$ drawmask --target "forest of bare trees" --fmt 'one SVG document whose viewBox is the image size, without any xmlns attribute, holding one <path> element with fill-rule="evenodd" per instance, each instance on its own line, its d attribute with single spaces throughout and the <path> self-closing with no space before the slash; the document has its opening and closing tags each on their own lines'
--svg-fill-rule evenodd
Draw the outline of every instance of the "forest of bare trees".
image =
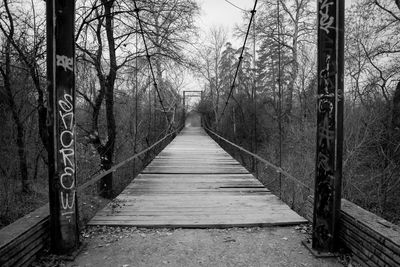
<svg viewBox="0 0 400 267">
<path fill-rule="evenodd" d="M 147 147 L 165 135 L 166 131 L 181 124 L 181 99 L 179 91 L 184 83 L 177 73 L 191 65 L 183 49 L 192 43 L 196 38 L 194 20 L 199 11 L 199 6 L 193 1 L 136 1 L 137 11 L 133 1 L 82 0 L 76 2 L 76 45 L 77 135 L 77 168 L 78 184 L 82 184 L 93 175 L 108 169 L 114 164 Z M 0 5 L 0 52 L 0 67 L 1 146 L 0 226 L 5 225 L 48 201 L 47 138 L 46 47 L 46 3 L 42 1 L 25 1 L 3 0 Z M 111 173 L 103 179 L 97 191 L 104 197 L 111 197 L 121 181 Z M 140 13 L 144 36 L 156 75 L 156 81 L 152 80 L 145 49 L 138 23 L 136 11 Z M 150 154 L 134 162 L 130 171 L 120 175 L 129 180 L 149 160 Z M 154 84 L 158 84 L 160 95 L 156 92 Z"/>
<path fill-rule="evenodd" d="M 231 99 L 227 101 L 233 78 L 242 49 L 223 28 L 212 27 L 205 38 L 199 39 L 196 20 L 200 13 L 200 5 L 194 0 L 156 0 L 146 1 L 110 0 L 77 0 L 76 5 L 76 50 L 77 170 L 78 184 L 154 143 L 170 129 L 181 125 L 182 101 L 181 97 L 186 73 L 191 72 L 200 81 L 199 88 L 205 91 L 203 100 L 198 106 L 206 125 L 216 130 L 224 136 L 278 165 L 311 188 L 314 187 L 317 71 L 316 66 L 316 0 L 259 0 L 254 25 L 251 29 Z M 395 223 L 400 222 L 400 165 L 400 1 L 358 0 L 346 8 L 345 49 L 345 101 L 343 181 L 343 197 Z M 0 228 L 48 201 L 47 141 L 46 22 L 45 1 L 2 0 L 0 6 L 0 206 Z M 107 175 L 95 190 L 103 197 L 111 197 L 121 185 L 119 178 L 130 179 L 152 156 L 148 155 L 134 162 L 129 171 Z M 238 159 L 257 174 L 267 186 L 276 187 L 277 174 L 238 154 Z M 283 183 L 282 193 L 288 202 L 294 202 L 297 186 Z M 239 40 L 243 40 L 250 13 L 243 11 L 243 23 L 238 25 L 235 32 Z M 149 66 L 149 58 L 154 69 L 154 81 Z M 150 57 L 146 56 L 145 39 Z"/>
</svg>

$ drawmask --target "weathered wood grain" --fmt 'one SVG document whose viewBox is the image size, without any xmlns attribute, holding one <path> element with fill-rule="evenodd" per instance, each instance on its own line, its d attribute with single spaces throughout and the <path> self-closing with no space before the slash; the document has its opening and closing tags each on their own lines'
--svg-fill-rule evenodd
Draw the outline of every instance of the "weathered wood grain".
<svg viewBox="0 0 400 267">
<path fill-rule="evenodd" d="M 306 222 L 306 220 L 297 214 L 275 196 L 241 165 L 226 152 L 200 128 L 186 128 L 167 146 L 117 198 L 113 203 L 97 213 L 89 223 L 93 225 L 129 225 L 141 227 L 178 227 L 194 228 L 248 226 L 288 225 Z"/>
<path fill-rule="evenodd" d="M 363 266 L 400 266 L 400 227 L 391 223 L 372 213 L 363 209 L 352 202 L 342 199 L 340 226 L 340 238 L 345 245 L 352 251 L 354 259 Z M 307 207 L 313 207 L 313 197 L 310 196 L 307 200 Z M 308 208 L 306 212 L 311 213 L 304 216 L 312 219 L 312 209 Z"/>
<path fill-rule="evenodd" d="M 40 208 L 21 218 L 12 224 L 5 227 L 0 230 L 0 266 L 27 266 L 34 260 L 36 253 L 42 249 L 49 238 L 49 209 L 48 204 Z"/>
</svg>

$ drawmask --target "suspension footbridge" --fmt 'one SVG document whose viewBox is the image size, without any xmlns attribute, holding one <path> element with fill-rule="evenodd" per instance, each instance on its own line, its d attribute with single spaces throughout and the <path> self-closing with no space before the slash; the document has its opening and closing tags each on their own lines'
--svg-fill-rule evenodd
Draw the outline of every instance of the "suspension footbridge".
<svg viewBox="0 0 400 267">
<path fill-rule="evenodd" d="M 266 188 L 251 174 L 225 151 L 200 127 L 185 127 L 182 131 L 133 181 L 116 199 L 98 213 L 88 224 L 93 225 L 126 225 L 140 227 L 178 227 L 193 228 L 247 226 L 290 225 L 308 222 L 292 210 L 283 202 Z"/>
</svg>

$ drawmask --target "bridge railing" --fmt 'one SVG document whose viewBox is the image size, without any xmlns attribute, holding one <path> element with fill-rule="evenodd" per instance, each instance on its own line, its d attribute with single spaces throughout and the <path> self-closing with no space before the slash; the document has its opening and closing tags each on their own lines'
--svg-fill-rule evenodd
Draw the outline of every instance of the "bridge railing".
<svg viewBox="0 0 400 267">
<path fill-rule="evenodd" d="M 400 266 L 400 227 L 391 223 L 376 215 L 363 209 L 352 202 L 342 199 L 341 216 L 340 221 L 339 236 L 343 246 L 349 249 L 352 253 L 352 258 L 362 266 Z M 294 209 L 311 222 L 313 217 L 313 194 L 313 189 L 303 182 L 293 176 L 286 171 L 270 162 L 221 136 L 203 125 L 204 129 L 224 148 L 228 145 L 231 149 L 225 149 L 232 153 L 232 148 L 257 160 L 261 164 L 274 171 L 269 173 L 265 168 L 258 175 L 259 180 L 271 190 L 271 185 L 273 185 L 277 175 L 285 178 L 297 186 L 297 189 L 301 188 L 305 190 L 304 198 L 302 203 L 295 203 L 302 208 Z M 288 204 L 293 206 L 295 200 L 300 199 L 293 197 L 288 199 L 284 192 L 288 188 L 284 188 L 283 184 L 276 189 L 281 191 L 282 200 Z M 292 188 L 294 194 L 300 195 L 300 192 L 296 192 L 296 188 Z M 274 172 L 276 177 L 265 177 L 270 175 L 274 176 Z M 249 160 L 246 165 L 250 165 Z"/>
<path fill-rule="evenodd" d="M 30 213 L 0 230 L 0 266 L 28 266 L 35 258 L 38 253 L 45 247 L 49 239 L 49 205 L 47 204 L 42 207 Z M 175 136 L 183 127 L 183 125 L 169 133 L 145 149 L 118 163 L 108 170 L 89 178 L 82 184 L 78 186 L 78 200 L 80 215 L 80 225 L 85 224 L 90 218 L 90 214 L 94 214 L 97 210 L 98 202 L 101 199 L 92 197 L 97 194 L 97 188 L 91 185 L 96 184 L 101 178 L 110 173 L 120 171 L 119 175 L 114 175 L 114 180 L 122 178 L 127 185 L 135 176 L 133 165 L 134 160 L 142 156 L 149 159 L 143 163 L 145 165 L 149 163 L 154 155 L 158 154 Z M 116 190 L 122 190 L 124 187 L 122 183 Z M 152 152 L 156 152 L 151 155 L 147 155 Z M 139 167 L 138 173 L 141 168 Z"/>
<path fill-rule="evenodd" d="M 174 130 L 168 129 L 161 133 L 158 140 L 146 148 L 114 165 L 110 169 L 105 170 L 100 173 L 88 178 L 81 184 L 78 183 L 77 192 L 81 200 L 77 202 L 80 206 L 80 223 L 83 225 L 88 222 L 97 210 L 103 205 L 102 202 L 106 202 L 102 198 L 98 198 L 99 192 L 97 185 L 101 180 L 102 178 L 111 173 L 113 173 L 113 189 L 112 195 L 115 196 L 119 194 L 132 180 L 135 177 L 139 174 L 142 169 L 148 165 L 151 161 L 183 128 L 183 124 Z M 161 135 L 165 135 L 162 138 Z M 88 209 L 84 206 L 88 206 Z"/>
<path fill-rule="evenodd" d="M 246 149 L 223 137 L 203 124 L 204 129 L 226 150 L 232 154 L 238 160 L 251 172 L 253 172 L 257 179 L 276 195 L 278 196 L 293 209 L 309 220 L 312 220 L 311 214 L 313 208 L 308 199 L 310 195 L 313 195 L 314 191 L 311 186 L 290 174 L 289 172 L 256 154 Z M 253 159 L 255 159 L 255 167 L 252 168 Z M 245 159 L 247 155 L 248 160 Z M 236 152 L 240 152 L 237 155 Z"/>
<path fill-rule="evenodd" d="M 154 149 L 172 136 L 175 136 L 178 131 L 179 130 L 183 128 L 181 127 L 176 130 L 166 135 L 162 138 L 147 148 L 136 154 L 126 159 L 115 165 L 108 170 L 103 172 L 98 175 L 95 176 L 88 181 L 78 187 L 78 191 L 82 191 L 83 190 L 89 186 L 97 182 L 104 177 L 110 173 L 114 172 L 121 167 L 145 154 Z"/>
</svg>

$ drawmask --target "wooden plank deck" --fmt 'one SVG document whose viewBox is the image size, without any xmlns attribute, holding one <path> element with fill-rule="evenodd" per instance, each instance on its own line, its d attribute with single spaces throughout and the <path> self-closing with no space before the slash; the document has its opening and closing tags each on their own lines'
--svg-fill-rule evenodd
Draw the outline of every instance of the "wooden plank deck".
<svg viewBox="0 0 400 267">
<path fill-rule="evenodd" d="M 225 151 L 199 127 L 186 127 L 134 180 L 116 199 L 113 206 L 109 205 L 97 213 L 89 223 L 91 225 L 125 225 L 141 227 L 178 227 L 191 228 L 257 226 L 278 225 L 290 225 L 308 222 L 293 211 L 266 188 L 242 166 Z"/>
</svg>

